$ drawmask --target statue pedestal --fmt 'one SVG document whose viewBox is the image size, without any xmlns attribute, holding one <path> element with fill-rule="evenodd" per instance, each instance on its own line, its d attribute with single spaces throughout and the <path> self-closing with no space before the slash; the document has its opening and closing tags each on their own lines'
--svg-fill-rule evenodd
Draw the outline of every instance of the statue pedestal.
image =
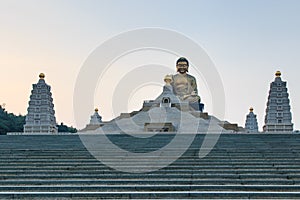
<svg viewBox="0 0 300 200">
<path fill-rule="evenodd" d="M 200 111 L 203 112 L 204 106 L 204 104 L 202 103 L 197 102 L 195 103 L 189 103 L 189 106 L 196 111 Z"/>
</svg>

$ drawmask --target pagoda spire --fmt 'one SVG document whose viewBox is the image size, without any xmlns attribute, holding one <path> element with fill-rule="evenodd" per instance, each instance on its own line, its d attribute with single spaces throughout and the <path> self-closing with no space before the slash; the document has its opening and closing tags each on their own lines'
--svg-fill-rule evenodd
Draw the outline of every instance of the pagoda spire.
<svg viewBox="0 0 300 200">
<path fill-rule="evenodd" d="M 286 81 L 282 81 L 281 77 L 281 73 L 282 72 L 278 71 L 275 74 L 275 79 L 270 85 L 269 95 L 268 98 L 265 119 L 265 124 L 263 128 L 264 132 L 292 132 L 293 130 L 293 125 L 291 121 L 292 119 L 290 103 L 288 91 L 287 87 L 287 83 Z"/>
<path fill-rule="evenodd" d="M 51 87 L 45 82 L 45 74 L 40 72 L 39 76 L 39 80 L 37 84 L 32 85 L 33 88 L 31 92 L 29 104 L 27 111 L 28 111 L 26 118 L 26 122 L 24 126 L 24 133 L 57 133 L 58 129 L 56 125 L 56 121 L 53 100 L 51 91 Z"/>
</svg>

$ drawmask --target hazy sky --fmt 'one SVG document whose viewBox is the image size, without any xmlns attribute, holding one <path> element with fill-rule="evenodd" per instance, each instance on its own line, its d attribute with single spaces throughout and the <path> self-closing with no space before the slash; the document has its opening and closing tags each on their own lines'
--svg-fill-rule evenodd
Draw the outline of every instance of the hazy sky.
<svg viewBox="0 0 300 200">
<path fill-rule="evenodd" d="M 214 62 L 223 82 L 226 96 L 226 120 L 244 126 L 245 116 L 249 111 L 250 106 L 254 106 L 254 111 L 257 115 L 260 131 L 263 123 L 270 82 L 274 80 L 274 73 L 279 69 L 282 73 L 282 79 L 288 81 L 288 89 L 290 96 L 294 128 L 299 130 L 300 124 L 300 94 L 298 89 L 300 66 L 300 0 L 240 0 L 184 1 L 166 0 L 162 1 L 122 0 L 118 1 L 84 0 L 0 0 L 0 65 L 1 69 L 0 90 L 0 104 L 5 103 L 7 111 L 16 113 L 26 114 L 32 84 L 38 82 L 38 74 L 43 71 L 46 75 L 46 82 L 51 85 L 54 100 L 57 122 L 75 126 L 73 115 L 73 94 L 76 78 L 84 62 L 94 49 L 113 36 L 125 31 L 146 27 L 157 27 L 177 31 L 191 38 L 204 48 Z M 103 120 L 109 120 L 111 116 L 108 109 L 103 108 L 100 101 L 95 103 L 95 107 L 99 107 Z M 98 88 L 102 96 L 110 89 L 109 85 L 105 88 Z M 200 95 L 206 97 L 208 95 L 201 93 L 201 85 L 198 84 Z M 150 99 L 146 91 L 144 99 Z M 86 116 L 87 122 L 90 116 Z M 207 111 L 211 110 L 208 106 Z"/>
</svg>

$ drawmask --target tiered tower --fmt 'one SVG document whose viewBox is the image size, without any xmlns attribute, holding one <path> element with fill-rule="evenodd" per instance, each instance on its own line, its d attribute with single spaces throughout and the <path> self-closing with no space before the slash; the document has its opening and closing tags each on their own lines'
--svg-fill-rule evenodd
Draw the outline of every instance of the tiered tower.
<svg viewBox="0 0 300 200">
<path fill-rule="evenodd" d="M 255 114 L 253 113 L 253 109 L 252 107 L 248 110 L 250 110 L 249 114 L 246 116 L 246 120 L 245 125 L 246 132 L 258 132 L 258 127 L 257 118 Z"/>
<path fill-rule="evenodd" d="M 291 121 L 292 119 L 290 108 L 289 93 L 288 95 L 287 86 L 287 82 L 281 80 L 281 73 L 282 72 L 278 71 L 275 74 L 275 80 L 270 84 L 270 88 L 265 117 L 265 124 L 263 128 L 264 132 L 289 132 L 293 131 L 293 125 Z"/>
<path fill-rule="evenodd" d="M 39 80 L 37 84 L 33 84 L 33 88 L 31 92 L 29 104 L 28 110 L 27 108 L 28 113 L 26 117 L 26 123 L 24 126 L 24 133 L 57 133 L 58 129 L 56 125 L 56 121 L 53 100 L 51 91 L 51 87 L 45 83 L 45 76 L 42 72 L 39 76 Z"/>
</svg>

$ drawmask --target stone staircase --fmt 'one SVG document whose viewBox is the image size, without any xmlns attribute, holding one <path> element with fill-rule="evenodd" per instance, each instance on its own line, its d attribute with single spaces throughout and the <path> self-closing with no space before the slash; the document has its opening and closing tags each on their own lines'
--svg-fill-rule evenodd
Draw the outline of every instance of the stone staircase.
<svg viewBox="0 0 300 200">
<path fill-rule="evenodd" d="M 82 143 L 78 135 L 12 135 L 0 136 L 0 199 L 18 199 L 22 198 L 39 199 L 55 198 L 62 199 L 69 198 L 96 199 L 100 198 L 123 199 L 143 199 L 160 198 L 183 199 L 191 198 L 200 199 L 277 199 L 300 199 L 300 134 L 223 134 L 214 148 L 206 157 L 200 159 L 198 156 L 199 148 L 205 136 L 199 133 L 189 148 L 180 158 L 170 165 L 157 171 L 145 173 L 131 173 L 121 172 L 104 165 L 90 154 Z M 133 139 L 124 135 L 110 135 L 109 138 L 116 144 L 124 149 L 139 152 L 149 152 L 160 148 L 172 140 L 175 135 L 169 134 L 159 134 L 154 137 Z M 147 157 L 134 159 L 125 168 L 147 166 Z M 118 157 L 111 157 L 118 164 Z"/>
</svg>

